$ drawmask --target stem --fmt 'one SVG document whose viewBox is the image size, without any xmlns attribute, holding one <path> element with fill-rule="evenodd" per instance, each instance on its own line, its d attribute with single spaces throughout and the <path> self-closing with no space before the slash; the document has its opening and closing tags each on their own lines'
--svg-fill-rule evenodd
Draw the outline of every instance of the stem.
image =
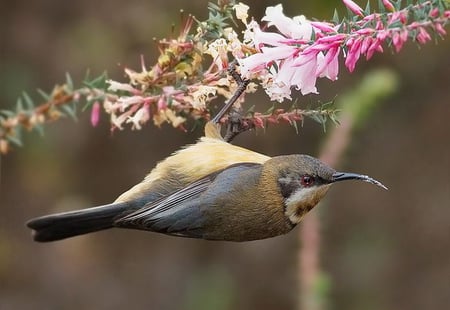
<svg viewBox="0 0 450 310">
<path fill-rule="evenodd" d="M 320 234 L 320 222 L 317 212 L 311 212 L 303 221 L 299 234 L 299 238 L 301 243 L 301 247 L 298 254 L 299 264 L 299 273 L 298 273 L 300 288 L 300 295 L 301 297 L 298 309 L 319 310 L 323 309 L 323 304 L 322 300 L 316 291 L 316 284 L 321 273 L 320 266 L 320 245 L 321 241 Z M 320 160 L 331 166 L 336 166 L 350 142 L 351 133 L 354 122 L 352 116 L 348 113 L 342 113 L 340 121 L 340 126 L 336 127 L 327 138 L 321 151 Z"/>
</svg>

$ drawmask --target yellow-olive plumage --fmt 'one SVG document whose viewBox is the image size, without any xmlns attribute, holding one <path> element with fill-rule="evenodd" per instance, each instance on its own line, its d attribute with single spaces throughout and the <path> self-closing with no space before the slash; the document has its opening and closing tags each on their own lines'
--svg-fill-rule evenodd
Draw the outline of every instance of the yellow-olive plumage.
<svg viewBox="0 0 450 310">
<path fill-rule="evenodd" d="M 45 216 L 31 220 L 27 224 L 33 231 L 34 239 L 41 242 L 57 240 L 114 227 L 146 230 L 178 236 L 215 240 L 244 241 L 262 239 L 277 236 L 289 232 L 324 196 L 333 182 L 350 179 L 358 179 L 384 187 L 382 184 L 366 176 L 349 173 L 339 173 L 316 159 L 306 155 L 291 155 L 270 157 L 227 143 L 221 137 L 215 124 L 208 123 L 205 129 L 205 135 L 196 144 L 183 148 L 161 162 L 147 175 L 143 181 L 121 195 L 111 204 L 103 206 Z"/>
</svg>

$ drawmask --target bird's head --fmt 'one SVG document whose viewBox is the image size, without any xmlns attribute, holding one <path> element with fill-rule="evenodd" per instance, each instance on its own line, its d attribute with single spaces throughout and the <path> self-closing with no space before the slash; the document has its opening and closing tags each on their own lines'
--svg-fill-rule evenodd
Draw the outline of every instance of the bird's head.
<svg viewBox="0 0 450 310">
<path fill-rule="evenodd" d="M 338 172 L 328 166 L 319 160 L 313 157 L 305 155 L 276 156 L 266 163 L 274 168 L 279 188 L 282 196 L 284 200 L 285 214 L 293 224 L 299 223 L 304 215 L 308 212 L 324 197 L 331 185 L 337 182 L 347 180 L 361 180 L 381 187 L 387 189 L 383 184 L 368 176 L 354 173 Z"/>
</svg>

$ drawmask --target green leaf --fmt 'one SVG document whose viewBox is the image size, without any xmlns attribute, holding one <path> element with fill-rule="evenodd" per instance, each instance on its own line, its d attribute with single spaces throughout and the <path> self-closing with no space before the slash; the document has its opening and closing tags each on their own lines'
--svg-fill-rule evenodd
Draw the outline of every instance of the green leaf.
<svg viewBox="0 0 450 310">
<path fill-rule="evenodd" d="M 66 115 L 67 115 L 75 121 L 79 121 L 78 120 L 76 113 L 76 109 L 75 105 L 68 103 L 66 104 L 61 106 L 60 109 L 66 113 Z"/>
<path fill-rule="evenodd" d="M 38 88 L 37 91 L 45 101 L 49 101 L 51 98 L 51 96 L 41 89 Z"/>
<path fill-rule="evenodd" d="M 13 144 L 19 147 L 22 147 L 23 145 L 23 144 L 19 137 L 15 136 L 7 136 L 6 139 Z"/>
<path fill-rule="evenodd" d="M 23 111 L 24 110 L 23 105 L 22 98 L 19 97 L 16 103 L 16 112 L 18 112 L 18 113 Z"/>
<path fill-rule="evenodd" d="M 290 123 L 292 123 L 292 125 L 294 128 L 297 135 L 299 134 L 299 131 L 297 121 L 294 120 Z"/>
<path fill-rule="evenodd" d="M 386 10 L 384 4 L 383 6 L 382 0 L 377 0 L 378 8 L 378 12 L 381 13 L 385 13 Z"/>
<path fill-rule="evenodd" d="M 334 13 L 332 18 L 332 22 L 337 25 L 338 23 L 339 25 L 340 21 L 338 13 L 336 9 L 335 8 Z"/>
<path fill-rule="evenodd" d="M 22 93 L 22 98 L 23 96 L 26 105 L 29 110 L 30 110 L 34 109 L 34 105 L 33 101 L 29 95 L 24 91 Z"/>
<path fill-rule="evenodd" d="M 253 115 L 255 112 L 255 105 L 253 105 L 249 108 L 248 109 L 246 113 L 247 114 Z"/>
<path fill-rule="evenodd" d="M 310 40 L 314 42 L 315 40 L 316 42 L 316 34 L 314 28 L 312 28 L 312 31 Z"/>
<path fill-rule="evenodd" d="M 1 113 L 7 117 L 12 117 L 16 115 L 16 113 L 12 111 L 8 110 L 0 110 L 0 114 Z"/>
<path fill-rule="evenodd" d="M 340 125 L 340 123 L 339 119 L 337 115 L 341 110 L 334 110 L 329 116 L 329 117 L 334 124 L 336 125 Z"/>
<path fill-rule="evenodd" d="M 218 11 L 220 11 L 220 7 L 214 3 L 210 3 L 212 2 L 208 3 L 208 10 L 213 12 Z"/>
<path fill-rule="evenodd" d="M 107 75 L 106 71 L 100 75 L 92 80 L 89 79 L 89 73 L 87 73 L 86 77 L 83 82 L 83 86 L 84 85 L 90 88 L 94 88 L 105 89 L 106 87 L 106 83 Z"/>
<path fill-rule="evenodd" d="M 69 91 L 73 91 L 74 88 L 73 81 L 69 73 L 67 71 L 66 74 L 66 84 L 69 90 Z"/>
<path fill-rule="evenodd" d="M 403 1 L 399 0 L 395 2 L 392 1 L 395 9 L 396 11 L 401 10 L 402 2 Z M 412 5 L 412 1 L 408 0 L 407 3 L 408 6 Z"/>
<path fill-rule="evenodd" d="M 366 16 L 371 14 L 370 2 L 368 1 L 366 5 L 366 7 L 364 11 L 364 12 Z"/>
<path fill-rule="evenodd" d="M 34 127 L 34 128 L 42 138 L 44 135 L 44 126 L 41 124 L 36 124 Z"/>
</svg>

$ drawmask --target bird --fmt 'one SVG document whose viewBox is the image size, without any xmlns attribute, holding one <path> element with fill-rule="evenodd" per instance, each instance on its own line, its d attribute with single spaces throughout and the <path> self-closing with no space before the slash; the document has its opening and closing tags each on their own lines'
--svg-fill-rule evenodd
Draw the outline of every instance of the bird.
<svg viewBox="0 0 450 310">
<path fill-rule="evenodd" d="M 157 164 L 141 182 L 122 194 L 112 203 L 100 206 L 39 217 L 28 221 L 26 225 L 32 229 L 33 240 L 40 242 L 49 242 L 116 227 L 149 231 L 175 236 L 221 241 L 233 241 L 238 242 L 264 239 L 286 234 L 296 226 L 310 210 L 316 206 L 333 184 L 346 180 L 358 180 L 367 182 L 387 189 L 382 183 L 368 176 L 354 173 L 338 172 L 312 156 L 297 154 L 270 157 L 227 142 L 220 136 L 220 126 L 210 122 L 205 125 L 205 135 L 194 144 L 182 148 Z"/>
</svg>

